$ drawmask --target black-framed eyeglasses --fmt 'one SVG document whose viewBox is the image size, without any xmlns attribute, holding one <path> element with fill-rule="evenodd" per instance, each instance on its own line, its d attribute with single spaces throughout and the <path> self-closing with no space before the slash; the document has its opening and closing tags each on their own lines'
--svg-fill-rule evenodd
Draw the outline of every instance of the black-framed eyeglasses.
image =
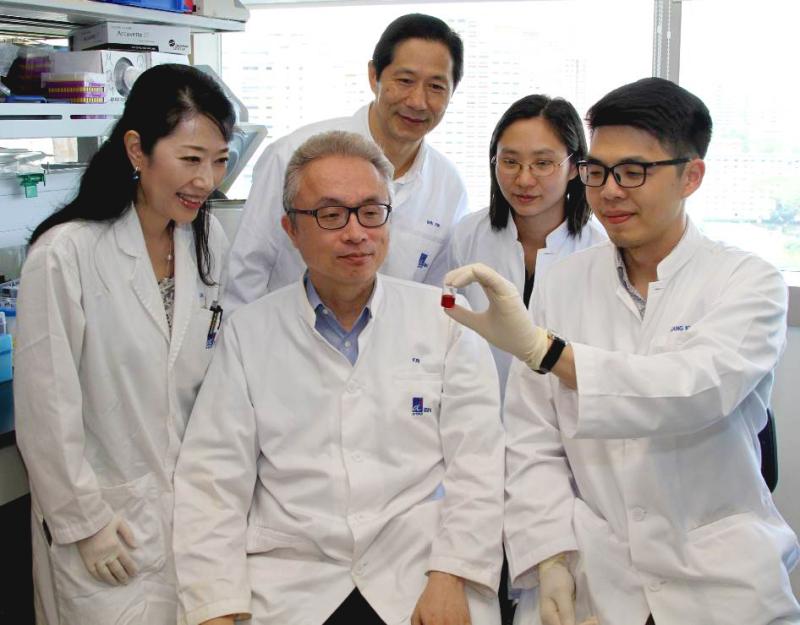
<svg viewBox="0 0 800 625">
<path fill-rule="evenodd" d="M 625 188 L 636 188 L 645 184 L 648 169 L 652 167 L 683 164 L 693 160 L 687 157 L 650 162 L 639 162 L 635 161 L 621 162 L 609 167 L 599 162 L 583 160 L 577 163 L 580 180 L 586 187 L 602 187 L 606 182 L 610 172 L 618 186 Z"/>
<path fill-rule="evenodd" d="M 376 228 L 384 225 L 387 221 L 392 208 L 390 204 L 380 203 L 367 203 L 355 207 L 341 206 L 327 206 L 309 210 L 291 208 L 286 210 L 287 214 L 296 214 L 314 216 L 319 226 L 327 230 L 337 230 L 345 227 L 350 219 L 350 215 L 354 213 L 359 224 L 366 228 Z"/>
</svg>

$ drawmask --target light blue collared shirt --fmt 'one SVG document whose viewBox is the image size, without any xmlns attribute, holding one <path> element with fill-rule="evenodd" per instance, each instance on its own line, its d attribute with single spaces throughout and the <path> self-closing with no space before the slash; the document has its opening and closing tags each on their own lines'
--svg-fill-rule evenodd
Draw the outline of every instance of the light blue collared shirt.
<svg viewBox="0 0 800 625">
<path fill-rule="evenodd" d="M 315 329 L 336 349 L 345 356 L 353 366 L 358 358 L 358 338 L 372 316 L 370 308 L 372 295 L 352 329 L 348 333 L 339 323 L 334 313 L 327 308 L 321 300 L 311 281 L 306 274 L 304 282 L 309 303 L 316 313 Z"/>
</svg>

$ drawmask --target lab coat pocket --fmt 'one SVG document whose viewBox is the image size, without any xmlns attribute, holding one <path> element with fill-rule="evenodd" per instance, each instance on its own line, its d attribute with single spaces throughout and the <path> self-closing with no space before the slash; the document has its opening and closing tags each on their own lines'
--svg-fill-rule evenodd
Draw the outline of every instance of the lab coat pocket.
<svg viewBox="0 0 800 625">
<path fill-rule="evenodd" d="M 101 489 L 103 498 L 110 507 L 123 518 L 132 530 L 136 546 L 130 553 L 138 568 L 137 577 L 160 568 L 164 565 L 166 546 L 161 516 L 162 504 L 154 484 L 152 475 L 148 474 L 131 482 L 111 487 Z M 67 598 L 86 596 L 111 587 L 107 584 L 96 580 L 88 573 L 78 551 L 76 543 L 64 544 L 53 543 L 51 550 L 54 580 L 60 597 Z"/>
<path fill-rule="evenodd" d="M 410 280 L 421 281 L 425 277 L 432 262 L 443 246 L 444 235 L 438 236 L 433 233 L 424 233 L 409 229 L 393 228 L 389 252 L 380 273 Z"/>
<path fill-rule="evenodd" d="M 281 549 L 289 549 L 295 552 L 301 549 L 307 542 L 300 537 L 269 528 L 253 524 L 249 524 L 247 529 L 246 538 L 246 552 L 249 554 L 268 553 Z"/>
<path fill-rule="evenodd" d="M 392 397 L 391 410 L 384 411 L 387 426 L 391 432 L 389 440 L 393 441 L 393 448 L 404 454 L 411 450 L 441 453 L 441 444 L 439 432 L 439 420 L 442 391 L 442 379 L 440 374 L 414 372 L 413 376 L 404 372 L 393 375 L 392 386 L 385 397 Z"/>
<path fill-rule="evenodd" d="M 686 343 L 691 339 L 694 334 L 690 329 L 690 323 L 683 325 L 676 325 L 666 334 L 656 337 L 651 344 L 651 353 L 657 354 L 673 352 L 681 350 Z"/>
<path fill-rule="evenodd" d="M 687 531 L 687 562 L 693 574 L 702 581 L 704 598 L 721 606 L 719 614 L 723 622 L 766 622 L 797 608 L 791 596 L 788 571 L 797 560 L 798 548 L 796 536 L 780 518 L 773 522 L 752 512 L 747 511 L 730 515 Z M 764 606 L 770 606 L 768 615 L 761 612 Z"/>
</svg>

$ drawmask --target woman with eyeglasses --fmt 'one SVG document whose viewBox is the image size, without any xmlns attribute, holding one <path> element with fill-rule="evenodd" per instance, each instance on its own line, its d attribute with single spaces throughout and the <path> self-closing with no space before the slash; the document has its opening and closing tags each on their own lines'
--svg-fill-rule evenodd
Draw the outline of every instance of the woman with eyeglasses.
<svg viewBox="0 0 800 625">
<path fill-rule="evenodd" d="M 456 226 L 443 262 L 448 270 L 475 262 L 484 262 L 516 285 L 527 306 L 536 280 L 540 279 L 552 263 L 576 251 L 606 240 L 605 230 L 591 217 L 583 185 L 578 177 L 576 163 L 586 157 L 587 149 L 582 123 L 574 107 L 567 100 L 540 95 L 529 95 L 513 103 L 500 118 L 492 134 L 489 151 L 491 186 L 489 207 L 467 216 Z M 475 282 L 464 289 L 472 310 L 485 310 L 488 301 L 481 287 Z M 492 346 L 503 391 L 512 356 Z"/>
</svg>

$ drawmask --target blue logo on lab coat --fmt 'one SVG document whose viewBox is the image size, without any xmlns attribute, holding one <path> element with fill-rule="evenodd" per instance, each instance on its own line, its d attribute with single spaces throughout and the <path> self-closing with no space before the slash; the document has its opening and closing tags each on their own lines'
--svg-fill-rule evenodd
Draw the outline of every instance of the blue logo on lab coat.
<svg viewBox="0 0 800 625">
<path fill-rule="evenodd" d="M 420 269 L 427 268 L 428 266 L 427 260 L 428 256 L 428 254 L 423 252 L 424 253 L 421 253 L 419 258 L 417 268 Z"/>
<path fill-rule="evenodd" d="M 411 410 L 412 416 L 418 416 L 427 413 L 431 413 L 431 408 L 426 408 L 424 405 L 424 401 L 423 397 L 412 397 L 412 408 Z"/>
</svg>

